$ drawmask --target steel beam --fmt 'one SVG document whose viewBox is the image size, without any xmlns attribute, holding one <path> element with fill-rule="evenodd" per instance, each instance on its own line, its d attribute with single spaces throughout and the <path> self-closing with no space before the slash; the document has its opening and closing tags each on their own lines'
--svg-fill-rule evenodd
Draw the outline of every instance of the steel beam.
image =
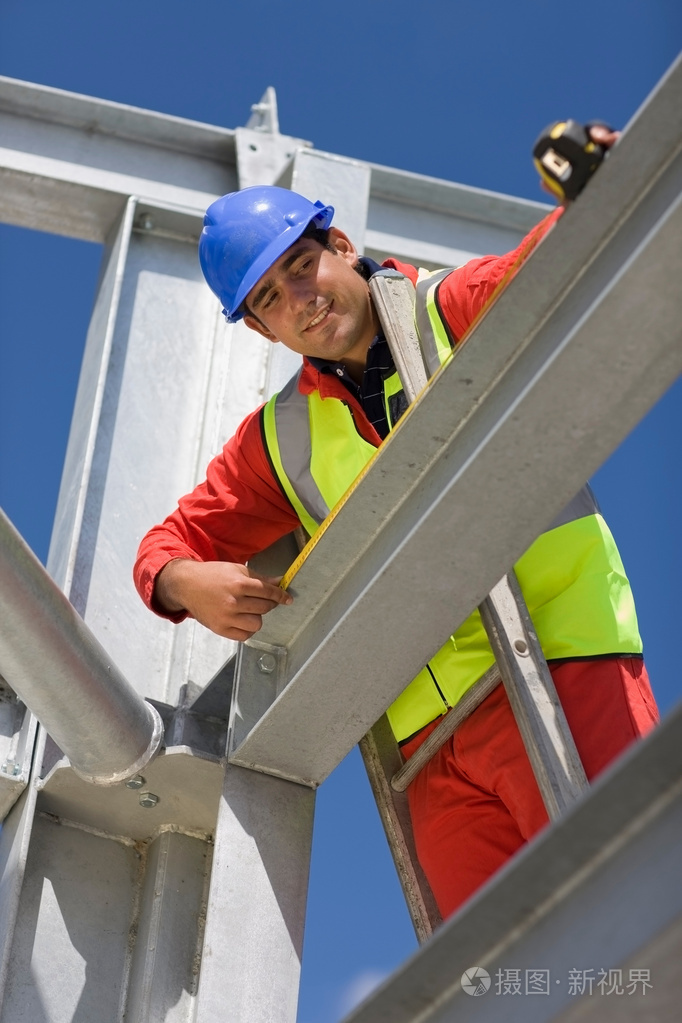
<svg viewBox="0 0 682 1023">
<path fill-rule="evenodd" d="M 7 78 L 0 78 L 0 181 L 0 220 L 23 226 L 104 242 L 123 202 L 132 194 L 156 204 L 172 205 L 201 213 L 214 197 L 237 187 L 234 131 Z"/>
<path fill-rule="evenodd" d="M 293 186 L 302 190 L 324 188 L 324 167 L 315 161 L 321 155 L 329 167 L 333 154 L 313 154 L 308 141 L 250 127 L 230 130 L 0 76 L 0 221 L 101 242 L 105 241 L 127 196 L 136 195 L 141 201 L 202 215 L 209 203 L 220 194 L 256 183 L 291 183 L 291 166 L 285 171 L 295 153 L 308 151 L 313 161 Z M 393 255 L 429 266 L 459 265 L 475 254 L 508 251 L 548 208 L 543 205 L 400 170 L 339 158 L 346 164 L 370 169 L 367 252 L 377 258 Z M 351 235 L 361 245 L 361 235 Z"/>
<path fill-rule="evenodd" d="M 158 752 L 165 731 L 159 713 L 135 692 L 5 516 L 0 511 L 0 612 L 4 623 L 0 641 L 0 670 L 9 683 L 68 756 L 75 771 L 87 780 L 102 785 L 113 785 L 140 772 Z"/>
<path fill-rule="evenodd" d="M 12 843 L 2 886 L 12 893 L 4 928 L 1 1023 L 72 1023 L 77 1019 L 116 1023 L 124 1018 L 134 1023 L 191 1023 L 194 1013 L 211 849 L 207 836 L 181 834 L 174 828 L 154 833 L 154 809 L 146 810 L 148 831 L 144 840 L 62 818 L 40 809 L 40 797 L 28 838 L 22 834 L 24 795 L 12 812 L 8 838 L 3 827 L 2 843 Z M 104 818 L 111 790 L 100 790 L 101 813 Z M 136 793 L 128 791 L 129 799 L 137 803 Z"/>
<path fill-rule="evenodd" d="M 188 677 L 199 686 L 207 683 L 234 646 L 189 622 L 176 628 L 150 616 L 138 599 L 130 571 L 141 536 L 175 506 L 178 495 L 191 489 L 203 474 L 206 463 L 259 396 L 268 368 L 267 342 L 243 345 L 239 328 L 228 328 L 220 319 L 219 308 L 204 285 L 195 255 L 201 217 L 129 198 L 109 236 L 83 359 L 47 568 L 138 693 L 174 705 Z"/>
<path fill-rule="evenodd" d="M 247 1020 L 292 1023 L 296 1020 L 315 794 L 305 787 L 228 766 L 219 812 L 196 1014 L 196 1023 L 243 1023 Z"/>
<path fill-rule="evenodd" d="M 678 62 L 640 111 L 591 185 L 545 240 L 385 444 L 293 580 L 294 605 L 271 612 L 245 658 L 258 658 L 258 647 L 278 650 L 275 690 L 280 694 L 262 718 L 245 719 L 231 762 L 316 785 L 332 770 L 434 653 L 657 400 L 681 371 L 682 275 L 682 63 Z M 315 720 L 315 729 L 301 728 L 301 722 Z"/>
<path fill-rule="evenodd" d="M 682 707 L 678 707 L 652 734 L 597 780 L 584 800 L 537 837 L 475 895 L 421 950 L 344 1022 L 349 1023 L 480 1023 L 512 1018 L 539 1023 L 550 1020 L 589 1021 L 673 1020 L 679 1013 L 679 954 L 682 931 L 682 890 L 679 884 L 679 851 L 682 840 Z M 488 991 L 473 997 L 461 987 L 464 971 L 483 967 L 491 981 Z M 620 995 L 597 986 L 601 970 L 608 977 L 609 970 L 622 970 Z M 651 988 L 626 991 L 631 969 L 649 970 Z M 571 972 L 592 975 L 592 990 L 571 990 Z M 520 979 L 519 997 L 504 992 L 503 982 L 516 970 Z M 541 990 L 527 992 L 528 973 L 540 971 Z"/>
</svg>

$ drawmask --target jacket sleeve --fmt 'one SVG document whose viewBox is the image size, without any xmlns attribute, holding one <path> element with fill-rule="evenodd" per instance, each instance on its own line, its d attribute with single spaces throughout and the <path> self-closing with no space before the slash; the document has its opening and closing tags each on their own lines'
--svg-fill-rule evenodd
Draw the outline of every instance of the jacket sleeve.
<svg viewBox="0 0 682 1023">
<path fill-rule="evenodd" d="M 133 572 L 136 587 L 145 604 L 156 613 L 177 622 L 185 619 L 186 613 L 169 614 L 154 603 L 154 586 L 157 575 L 169 561 L 179 558 L 207 561 L 216 560 L 244 563 L 257 552 L 266 548 L 299 525 L 299 520 L 272 473 L 261 436 L 261 415 L 259 410 L 247 418 L 208 467 L 205 480 L 179 501 L 178 508 L 161 523 L 150 529 L 141 542 Z"/>
<path fill-rule="evenodd" d="M 563 213 L 561 206 L 546 217 L 530 231 L 516 249 L 502 256 L 491 255 L 472 260 L 446 277 L 438 289 L 437 299 L 442 314 L 456 340 L 461 340 L 466 332 L 487 307 L 499 289 L 509 282 L 533 249 Z"/>
</svg>

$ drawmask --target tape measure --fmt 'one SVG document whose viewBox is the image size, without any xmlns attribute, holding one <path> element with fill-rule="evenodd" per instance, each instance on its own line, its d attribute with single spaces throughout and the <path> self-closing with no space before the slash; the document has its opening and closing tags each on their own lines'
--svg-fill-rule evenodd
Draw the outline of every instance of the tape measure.
<svg viewBox="0 0 682 1023">
<path fill-rule="evenodd" d="M 604 122 L 590 122 L 585 126 L 573 120 L 555 122 L 547 127 L 538 138 L 533 149 L 534 164 L 542 179 L 550 190 L 562 200 L 574 200 L 603 160 L 607 149 L 590 139 L 589 128 L 597 126 L 602 126 L 612 131 Z"/>
</svg>

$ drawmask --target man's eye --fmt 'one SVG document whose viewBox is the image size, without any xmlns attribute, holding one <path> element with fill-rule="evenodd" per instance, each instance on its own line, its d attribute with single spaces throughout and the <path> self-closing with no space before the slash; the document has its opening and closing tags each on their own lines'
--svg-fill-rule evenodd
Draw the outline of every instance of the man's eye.
<svg viewBox="0 0 682 1023">
<path fill-rule="evenodd" d="M 266 298 L 263 304 L 262 308 L 265 309 L 271 307 L 276 299 L 276 292 L 271 292 Z"/>
<path fill-rule="evenodd" d="M 312 263 L 312 259 L 307 259 L 300 264 L 297 269 L 297 273 L 304 272 L 311 267 Z"/>
</svg>

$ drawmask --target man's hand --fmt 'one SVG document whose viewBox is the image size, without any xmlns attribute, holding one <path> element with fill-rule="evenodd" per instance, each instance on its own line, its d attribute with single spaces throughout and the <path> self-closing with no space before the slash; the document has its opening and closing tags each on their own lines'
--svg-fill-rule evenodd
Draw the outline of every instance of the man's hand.
<svg viewBox="0 0 682 1023">
<path fill-rule="evenodd" d="M 191 560 L 178 559 L 168 563 L 158 575 L 155 587 L 155 599 L 160 606 L 170 613 L 185 610 L 194 618 L 216 634 L 238 641 L 246 640 L 262 628 L 262 616 L 279 604 L 292 604 L 293 598 L 278 586 L 278 579 L 257 574 L 241 564 L 222 562 L 199 562 Z"/>
</svg>

